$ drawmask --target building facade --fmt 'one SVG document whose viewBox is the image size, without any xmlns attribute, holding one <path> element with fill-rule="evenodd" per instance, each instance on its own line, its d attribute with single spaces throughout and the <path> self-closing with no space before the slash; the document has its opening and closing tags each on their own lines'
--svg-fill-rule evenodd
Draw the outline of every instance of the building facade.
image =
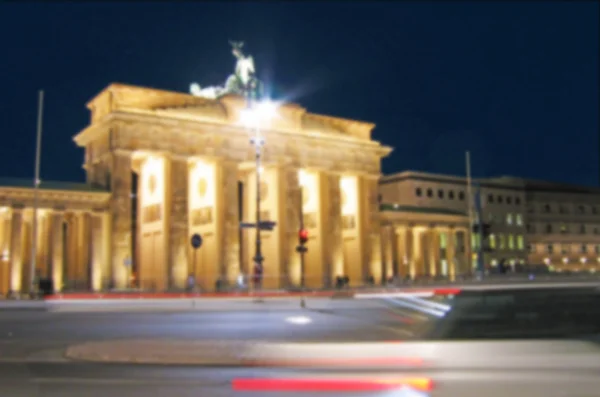
<svg viewBox="0 0 600 397">
<path fill-rule="evenodd" d="M 484 263 L 492 269 L 502 262 L 514 268 L 520 264 L 546 265 L 550 271 L 565 272 L 595 272 L 600 269 L 600 188 L 584 187 L 510 177 L 474 179 L 472 186 L 479 187 L 482 206 L 482 222 L 490 224 L 490 235 L 484 243 L 487 249 L 484 255 Z M 432 212 L 453 211 L 469 214 L 467 178 L 461 177 L 414 172 L 402 172 L 382 177 L 380 184 L 380 200 L 389 208 L 410 208 L 414 211 L 428 211 Z M 476 266 L 476 252 L 480 243 L 478 234 L 472 233 L 470 237 L 471 257 L 471 270 Z M 472 221 L 477 222 L 477 214 L 472 214 Z"/>
<path fill-rule="evenodd" d="M 190 274 L 204 290 L 214 290 L 217 281 L 233 284 L 239 276 L 252 274 L 256 229 L 241 228 L 241 224 L 255 222 L 258 171 L 260 175 L 261 219 L 277 223 L 272 231 L 261 231 L 264 266 L 263 289 L 299 286 L 302 279 L 309 289 L 333 285 L 336 276 L 348 276 L 351 285 L 408 277 L 453 278 L 471 273 L 478 241 L 471 233 L 465 178 L 412 172 L 381 176 L 381 160 L 393 150 L 370 138 L 374 124 L 314 114 L 295 104 L 280 105 L 276 117 L 260 125 L 265 142 L 260 169 L 255 166 L 255 147 L 249 144 L 250 133 L 240 117 L 246 106 L 244 98 L 231 94 L 215 99 L 113 83 L 87 104 L 91 114 L 91 123 L 73 138 L 84 153 L 85 184 L 42 182 L 38 191 L 37 249 L 33 249 L 34 192 L 29 181 L 0 180 L 0 295 L 30 291 L 32 276 L 52 279 L 56 291 L 125 289 L 134 286 L 147 290 L 183 289 Z M 555 270 L 595 270 L 600 263 L 600 216 L 597 206 L 600 190 L 566 187 L 511 178 L 476 180 L 482 190 L 484 221 L 492 223 L 491 249 L 484 260 L 493 267 L 498 261 L 543 263 Z M 301 219 L 310 236 L 303 266 L 296 250 Z M 204 240 L 200 249 L 193 249 L 189 239 L 197 232 Z"/>
</svg>

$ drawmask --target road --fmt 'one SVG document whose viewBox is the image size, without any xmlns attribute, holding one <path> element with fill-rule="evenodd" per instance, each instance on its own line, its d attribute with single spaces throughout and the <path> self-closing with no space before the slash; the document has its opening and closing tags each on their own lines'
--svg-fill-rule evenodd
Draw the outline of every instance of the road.
<svg viewBox="0 0 600 397">
<path fill-rule="evenodd" d="M 412 335 L 399 310 L 382 305 L 380 310 L 345 309 L 341 310 L 270 310 L 266 305 L 264 311 L 239 312 L 89 313 L 57 313 L 29 310 L 0 310 L 0 396 L 92 396 L 121 395 L 129 397 L 138 396 L 215 396 L 245 395 L 231 391 L 231 379 L 240 376 L 253 377 L 273 373 L 268 369 L 230 369 L 190 368 L 86 364 L 69 362 L 61 356 L 68 345 L 89 341 L 135 338 L 173 338 L 290 341 L 384 341 L 406 339 Z M 292 318 L 308 317 L 309 323 L 290 322 Z"/>
<path fill-rule="evenodd" d="M 424 397 L 428 395 L 404 395 L 391 391 L 354 393 L 280 392 L 241 392 L 232 390 L 232 381 L 241 378 L 260 378 L 283 379 L 302 377 L 310 379 L 334 378 L 357 379 L 362 377 L 397 379 L 401 376 L 414 376 L 420 379 L 432 378 L 434 383 L 433 396 L 496 397 L 511 395 L 518 397 L 561 397 L 597 395 L 600 383 L 596 370 L 572 368 L 547 368 L 548 357 L 542 356 L 539 368 L 515 369 L 513 360 L 502 370 L 480 363 L 476 369 L 465 367 L 429 369 L 425 367 L 420 372 L 370 368 L 338 369 L 292 369 L 179 366 L 114 365 L 73 362 L 61 358 L 64 348 L 71 344 L 88 341 L 133 338 L 245 339 L 282 341 L 387 341 L 419 336 L 414 320 L 396 302 L 381 299 L 381 308 L 361 308 L 358 301 L 355 309 L 323 310 L 270 310 L 246 312 L 92 313 L 56 313 L 28 310 L 0 311 L 0 396 L 23 397 L 72 397 L 81 396 L 168 397 L 179 396 L 243 397 L 268 395 L 273 397 L 330 396 L 377 397 Z M 291 317 L 309 317 L 309 323 L 290 322 Z M 490 354 L 490 363 L 497 363 L 499 357 Z M 564 348 L 568 353 L 574 349 Z"/>
</svg>

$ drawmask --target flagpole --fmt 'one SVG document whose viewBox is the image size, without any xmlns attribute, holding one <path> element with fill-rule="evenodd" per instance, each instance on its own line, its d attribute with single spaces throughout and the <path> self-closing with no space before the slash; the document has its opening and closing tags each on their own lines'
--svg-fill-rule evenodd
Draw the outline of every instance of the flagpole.
<svg viewBox="0 0 600 397">
<path fill-rule="evenodd" d="M 466 158 L 466 163 L 467 185 L 467 204 L 468 208 L 469 230 L 469 237 L 473 232 L 473 228 L 474 224 L 473 219 L 473 201 L 472 184 L 471 171 L 470 152 L 467 150 L 465 154 Z M 469 273 L 473 272 L 472 271 L 473 265 L 472 256 L 468 259 Z M 471 245 L 472 244 L 471 240 L 464 243 Z M 472 253 L 472 250 L 467 251 Z"/>
<path fill-rule="evenodd" d="M 38 100 L 37 132 L 36 141 L 35 172 L 33 184 L 34 190 L 34 200 L 32 228 L 31 264 L 30 275 L 30 292 L 33 293 L 35 289 L 35 278 L 37 254 L 37 242 L 38 238 L 37 234 L 38 224 L 38 216 L 40 174 L 41 153 L 42 133 L 43 104 L 44 100 L 44 91 L 40 89 Z"/>
</svg>

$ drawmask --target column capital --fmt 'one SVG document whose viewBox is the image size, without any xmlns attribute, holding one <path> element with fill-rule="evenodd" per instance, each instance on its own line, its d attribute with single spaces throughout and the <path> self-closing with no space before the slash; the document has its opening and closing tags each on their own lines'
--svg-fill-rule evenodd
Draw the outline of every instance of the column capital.
<svg viewBox="0 0 600 397">
<path fill-rule="evenodd" d="M 106 213 L 110 212 L 109 211 L 101 209 L 94 209 L 90 211 L 85 211 L 84 214 L 86 214 L 86 213 L 94 217 L 103 217 Z"/>
<path fill-rule="evenodd" d="M 133 151 L 124 149 L 120 149 L 114 149 L 112 152 L 113 156 L 120 157 L 130 157 L 135 152 Z"/>
</svg>

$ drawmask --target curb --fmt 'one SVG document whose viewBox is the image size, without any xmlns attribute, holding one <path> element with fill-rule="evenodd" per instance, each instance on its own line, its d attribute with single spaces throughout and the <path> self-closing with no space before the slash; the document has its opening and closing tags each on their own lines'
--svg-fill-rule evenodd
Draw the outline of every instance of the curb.
<svg viewBox="0 0 600 397">
<path fill-rule="evenodd" d="M 147 340 L 140 341 L 91 342 L 68 347 L 65 352 L 65 357 L 72 360 L 103 363 L 126 363 L 160 365 L 187 365 L 210 366 L 249 367 L 314 368 L 323 368 L 334 367 L 339 368 L 366 367 L 381 368 L 385 367 L 404 368 L 419 368 L 423 366 L 423 359 L 414 357 L 403 357 L 397 354 L 376 356 L 372 356 L 373 343 L 332 344 L 328 343 L 282 343 L 223 341 Z M 388 350 L 398 343 L 376 343 L 381 350 Z M 340 348 L 350 350 L 346 357 L 340 354 Z"/>
</svg>

